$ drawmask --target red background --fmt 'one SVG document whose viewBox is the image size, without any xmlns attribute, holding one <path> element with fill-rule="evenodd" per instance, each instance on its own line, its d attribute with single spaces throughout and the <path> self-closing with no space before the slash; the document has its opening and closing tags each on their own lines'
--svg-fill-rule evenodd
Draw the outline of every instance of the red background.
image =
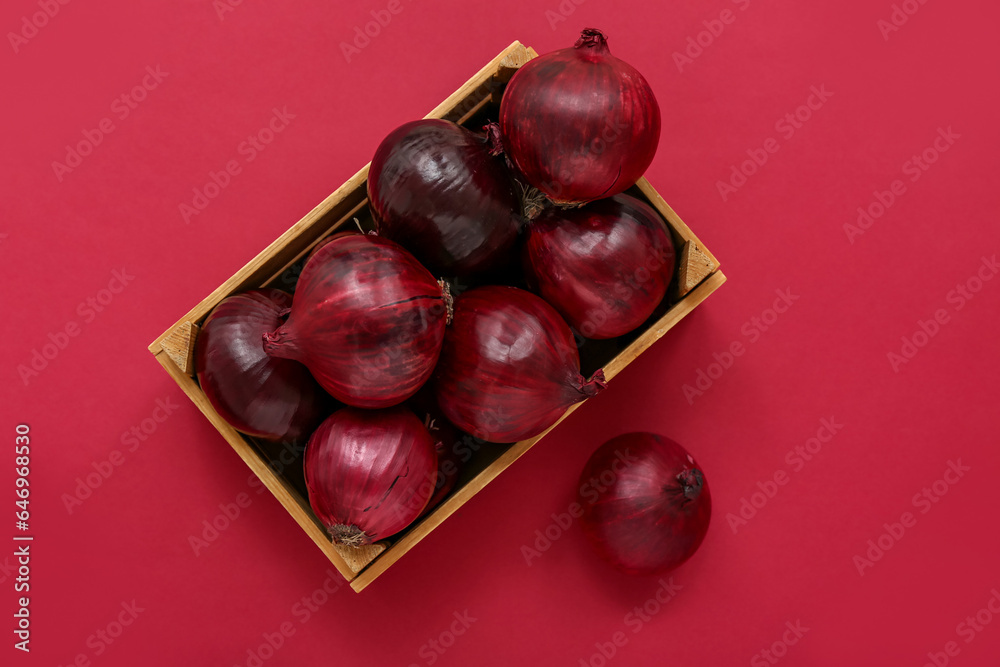
<svg viewBox="0 0 1000 667">
<path fill-rule="evenodd" d="M 4 98 L 0 279 L 4 287 L 0 536 L 14 532 L 14 426 L 30 423 L 32 439 L 31 656 L 13 650 L 13 541 L 0 552 L 3 664 L 69 665 L 81 654 L 95 665 L 245 665 L 268 635 L 290 621 L 295 633 L 263 664 L 490 665 L 602 664 L 597 648 L 621 630 L 627 640 L 608 664 L 768 665 L 758 653 L 776 643 L 786 665 L 922 665 L 953 640 L 960 651 L 951 665 L 995 665 L 1000 658 L 1000 617 L 970 636 L 957 626 L 984 607 L 1000 581 L 996 481 L 999 280 L 990 280 L 960 309 L 947 296 L 1000 249 L 997 221 L 998 59 L 996 3 L 929 1 L 885 40 L 877 24 L 893 14 L 892 2 L 703 2 L 561 3 L 569 18 L 549 25 L 560 3 L 435 3 L 406 0 L 381 32 L 347 62 L 341 48 L 387 1 L 285 4 L 246 0 L 221 14 L 209 0 L 69 2 L 25 43 L 0 47 Z M 397 125 L 425 114 L 515 38 L 543 53 L 572 44 L 581 27 L 604 29 L 613 51 L 647 75 L 661 103 L 664 130 L 648 179 L 721 260 L 729 282 L 559 428 L 360 595 L 343 586 L 305 622 L 292 608 L 322 585 L 329 563 L 272 497 L 247 484 L 249 471 L 145 349 L 149 342 L 368 161 L 381 138 Z M 590 452 L 611 435 L 638 428 L 659 431 L 687 445 L 706 470 L 714 500 L 714 521 L 699 554 L 671 576 L 680 592 L 636 632 L 625 616 L 656 594 L 657 578 L 630 578 L 606 569 L 589 551 L 576 524 L 528 566 L 522 552 L 573 500 L 579 472 Z M 781 148 L 725 202 L 716 184 L 772 136 Z M 178 208 L 233 158 L 243 171 L 187 224 Z M 107 116 L 116 127 L 77 168 L 58 179 L 52 165 Z M 853 244 L 843 228 L 897 178 L 907 189 Z M 241 141 L 267 124 L 275 106 L 296 117 L 252 163 L 237 151 Z M 908 510 L 917 522 L 861 576 L 854 559 Z M 244 492 L 253 501 L 197 556 L 188 539 Z M 90 497 L 68 511 L 62 498 L 117 449 L 125 459 Z M 779 470 L 789 481 L 735 533 L 726 518 Z M 81 329 L 42 372 L 23 381 L 18 369 L 71 321 Z M 940 307 L 950 318 L 897 373 L 888 360 Z M 960 137 L 913 183 L 902 167 L 949 126 Z M 680 71 L 673 57 L 726 8 L 736 19 Z M 691 404 L 682 392 L 736 341 L 747 350 Z M 168 76 L 123 120 L 110 105 L 158 65 Z M 923 514 L 912 500 L 958 459 L 970 470 Z M 833 94 L 789 139 L 774 124 L 807 100 L 814 85 Z M 815 435 L 825 417 L 844 426 L 800 471 L 785 456 Z M 89 322 L 80 308 L 122 268 L 135 279 Z M 178 406 L 134 452 L 123 446 L 122 434 L 153 416 L 159 398 Z M 39 7 L 33 0 L 14 0 L 0 9 L 0 29 L 16 33 Z M 92 638 L 133 601 L 143 611 L 110 646 Z M 753 317 L 765 318 L 779 288 L 800 297 L 755 340 Z M 786 622 L 810 628 L 797 643 L 780 650 Z M 461 636 L 447 637 L 454 615 L 476 618 Z"/>
</svg>

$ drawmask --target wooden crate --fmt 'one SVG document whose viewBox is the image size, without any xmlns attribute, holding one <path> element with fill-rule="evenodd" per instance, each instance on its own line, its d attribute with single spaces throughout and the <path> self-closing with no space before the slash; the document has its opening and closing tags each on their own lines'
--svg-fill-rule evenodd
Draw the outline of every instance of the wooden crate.
<svg viewBox="0 0 1000 667">
<path fill-rule="evenodd" d="M 509 445 L 483 446 L 466 466 L 455 490 L 435 509 L 405 531 L 375 545 L 354 549 L 332 544 L 323 527 L 312 512 L 301 479 L 301 468 L 273 465 L 274 455 L 267 445 L 234 431 L 214 410 L 194 378 L 193 351 L 200 324 L 219 302 L 235 293 L 265 286 L 285 288 L 295 279 L 294 269 L 320 240 L 341 228 L 354 227 L 354 218 L 369 218 L 366 187 L 367 165 L 148 346 L 155 357 L 341 573 L 357 592 L 364 588 L 560 423 L 534 438 Z M 609 382 L 627 365 L 719 287 L 726 279 L 718 269 L 719 263 L 643 177 L 629 192 L 647 201 L 660 212 L 669 225 L 679 254 L 677 272 L 669 297 L 669 309 L 650 326 L 629 336 L 602 365 Z M 517 68 L 538 54 L 515 41 L 426 117 L 447 119 L 463 123 L 490 106 L 498 104 L 504 87 Z M 569 408 L 559 421 L 584 404 L 578 403 Z M 590 349 L 607 353 L 609 348 L 596 344 Z"/>
</svg>

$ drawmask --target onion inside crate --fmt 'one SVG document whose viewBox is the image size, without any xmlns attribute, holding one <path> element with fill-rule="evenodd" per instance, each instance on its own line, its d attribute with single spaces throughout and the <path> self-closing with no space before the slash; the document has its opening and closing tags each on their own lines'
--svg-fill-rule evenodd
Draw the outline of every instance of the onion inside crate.
<svg viewBox="0 0 1000 667">
<path fill-rule="evenodd" d="M 581 362 L 581 375 L 588 377 L 607 364 L 639 337 L 649 326 L 663 316 L 673 303 L 672 290 L 668 290 L 667 295 L 647 321 L 632 332 L 613 339 L 601 340 L 585 339 L 576 332 L 576 340 Z M 449 496 L 453 494 L 478 474 L 487 468 L 511 447 L 513 443 L 498 444 L 479 440 L 466 434 L 461 442 L 454 444 L 463 455 L 468 452 L 468 461 L 464 462 L 454 489 Z M 257 449 L 275 472 L 284 478 L 304 499 L 308 498 L 302 466 L 301 452 L 290 465 L 285 463 L 290 457 L 289 447 L 251 439 Z M 453 295 L 458 296 L 464 291 L 480 284 L 505 284 L 527 289 L 520 266 L 516 261 L 511 267 L 475 281 L 450 280 Z M 353 216 L 330 228 L 313 246 L 335 233 L 345 231 L 372 232 L 377 228 L 367 204 Z M 266 287 L 277 287 L 293 293 L 299 275 L 308 258 L 308 253 L 268 283 Z M 483 126 L 498 119 L 499 106 L 488 101 L 478 112 L 461 124 L 474 131 L 480 131 Z M 645 196 L 636 185 L 625 193 L 645 201 Z M 386 540 L 391 543 L 408 532 L 404 531 Z"/>
</svg>

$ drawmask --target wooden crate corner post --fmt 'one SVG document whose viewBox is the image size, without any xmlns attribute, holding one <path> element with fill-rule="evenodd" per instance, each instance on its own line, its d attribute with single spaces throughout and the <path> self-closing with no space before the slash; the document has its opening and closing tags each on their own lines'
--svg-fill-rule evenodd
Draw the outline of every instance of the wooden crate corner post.
<svg viewBox="0 0 1000 667">
<path fill-rule="evenodd" d="M 194 361 L 194 353 L 199 327 L 190 321 L 185 321 L 164 336 L 159 344 L 162 351 L 167 354 L 181 372 L 191 377 L 195 374 Z"/>
</svg>

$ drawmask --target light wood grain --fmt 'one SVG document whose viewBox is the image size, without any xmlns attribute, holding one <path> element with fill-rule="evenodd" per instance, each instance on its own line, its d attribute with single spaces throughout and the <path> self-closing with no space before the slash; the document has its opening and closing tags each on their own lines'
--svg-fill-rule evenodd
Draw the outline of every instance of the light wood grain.
<svg viewBox="0 0 1000 667">
<path fill-rule="evenodd" d="M 666 219 L 674 236 L 676 248 L 682 248 L 687 241 L 694 241 L 705 255 L 717 267 L 721 266 L 719 262 L 672 208 L 662 198 L 645 177 L 639 179 L 636 185 L 654 208 Z"/>
<path fill-rule="evenodd" d="M 497 73 L 501 63 L 513 53 L 525 48 L 516 40 L 480 70 L 462 86 L 425 116 L 425 118 L 447 118 L 456 108 L 464 106 L 471 96 L 476 104 L 484 94 L 488 97 L 490 93 L 488 83 Z M 461 116 L 469 110 L 463 107 Z"/>
<path fill-rule="evenodd" d="M 308 244 L 295 255 L 288 259 L 285 264 L 278 268 L 275 273 L 265 280 L 263 285 L 285 290 L 287 286 L 282 286 L 280 279 L 291 267 L 309 254 L 318 243 L 328 236 L 342 229 L 349 228 L 354 229 L 354 218 L 362 211 L 367 209 L 369 199 L 365 198 L 344 213 L 330 226 L 327 231 Z M 369 164 L 364 167 L 366 183 Z"/>
<path fill-rule="evenodd" d="M 191 376 L 195 374 L 194 361 L 194 352 L 196 340 L 199 330 L 198 326 L 189 321 L 182 323 L 164 337 L 160 344 L 161 349 L 168 355 L 182 373 Z"/>
<path fill-rule="evenodd" d="M 609 381 L 634 360 L 653 343 L 662 337 L 685 316 L 691 312 L 712 293 L 725 282 L 726 276 L 720 271 L 716 271 L 683 299 L 672 307 L 666 314 L 604 367 L 605 376 Z"/>
<path fill-rule="evenodd" d="M 687 242 L 683 248 L 678 261 L 676 288 L 676 297 L 682 297 L 692 290 L 706 278 L 717 270 L 717 266 L 701 249 L 697 242 L 692 240 Z"/>
<path fill-rule="evenodd" d="M 354 574 L 357 574 L 376 558 L 384 552 L 387 547 L 387 542 L 377 542 L 377 543 L 355 547 L 344 546 L 333 544 L 334 548 Z"/>
<path fill-rule="evenodd" d="M 533 49 L 529 49 L 518 44 L 516 48 L 512 51 L 499 62 L 497 71 L 494 80 L 498 85 L 494 87 L 491 101 L 495 104 L 499 105 L 501 101 L 503 88 L 501 86 L 508 83 L 517 70 L 531 59 L 537 56 Z"/>
</svg>

